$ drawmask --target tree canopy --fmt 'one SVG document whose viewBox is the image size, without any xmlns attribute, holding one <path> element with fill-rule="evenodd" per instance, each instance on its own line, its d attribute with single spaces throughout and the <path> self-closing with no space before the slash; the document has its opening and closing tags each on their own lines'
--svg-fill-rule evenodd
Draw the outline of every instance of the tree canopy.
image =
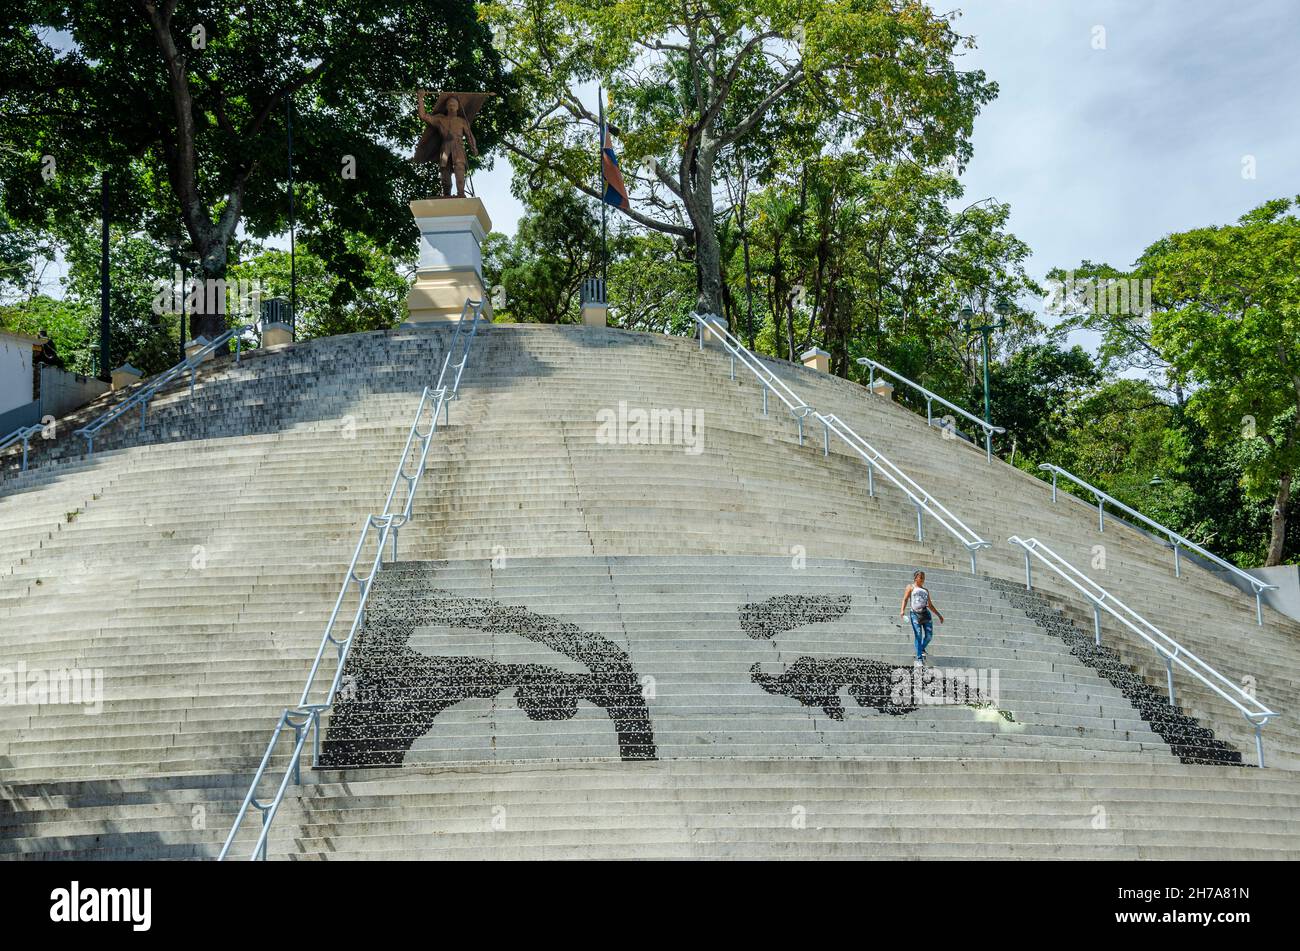
<svg viewBox="0 0 1300 951">
<path fill-rule="evenodd" d="M 513 118 L 515 101 L 486 27 L 470 0 L 422 4 L 384 0 L 193 0 L 77 0 L 18 0 L 0 37 L 0 143 L 4 143 L 3 211 L 15 224 L 73 232 L 98 218 L 98 179 L 109 178 L 112 222 L 195 256 L 201 275 L 224 276 L 238 228 L 260 238 L 287 231 L 289 122 L 293 125 L 297 216 L 316 235 L 315 252 L 333 269 L 347 273 L 351 232 L 396 252 L 409 249 L 417 236 L 406 202 L 436 193 L 436 170 L 407 161 L 420 129 L 410 96 L 416 87 L 489 89 L 498 92 L 476 125 L 483 151 L 489 150 Z M 196 333 L 216 330 L 217 315 L 199 315 Z"/>
</svg>

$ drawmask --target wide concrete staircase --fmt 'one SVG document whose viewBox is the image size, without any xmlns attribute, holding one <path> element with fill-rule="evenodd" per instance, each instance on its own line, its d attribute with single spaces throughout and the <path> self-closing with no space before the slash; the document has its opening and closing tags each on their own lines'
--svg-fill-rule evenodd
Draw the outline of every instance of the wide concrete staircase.
<svg viewBox="0 0 1300 951">
<path fill-rule="evenodd" d="M 1116 523 L 1098 535 L 1093 510 L 1002 464 L 846 382 L 782 364 L 779 371 L 809 403 L 843 418 L 994 544 L 971 577 L 965 551 L 932 523 L 918 543 L 913 508 L 880 478 L 869 496 L 864 465 L 810 428 L 801 447 L 792 420 L 763 415 L 755 383 L 728 379 L 726 358 L 683 339 L 579 328 L 493 325 L 481 334 L 448 427 L 438 435 L 399 562 L 382 572 L 317 772 L 310 770 L 274 825 L 272 856 L 916 856 L 1293 857 L 1300 849 L 1295 624 L 1269 611 L 1261 628 L 1242 594 L 1195 568 L 1174 579 L 1169 551 Z M 379 511 L 422 387 L 436 378 L 447 330 L 397 331 L 328 339 L 217 362 L 205 369 L 194 402 L 183 388 L 154 402 L 143 430 L 126 421 L 86 459 L 66 420 L 57 439 L 33 452 L 34 469 L 0 480 L 0 667 L 102 671 L 102 706 L 34 702 L 0 707 L 0 855 L 203 858 L 218 849 L 280 709 L 296 700 L 366 512 Z M 1179 708 L 1161 701 L 1164 664 L 1110 626 L 1101 652 L 1091 650 L 1091 614 L 1041 571 L 1031 602 L 1015 596 L 1023 561 L 1004 541 L 1010 533 L 1041 538 L 1230 677 L 1251 679 L 1260 698 L 1287 715 L 1264 732 L 1271 770 L 1200 764 L 1253 761 L 1253 733 L 1227 703 L 1180 680 Z M 910 637 L 896 611 L 912 566 L 925 567 L 948 624 L 936 629 L 935 667 L 997 673 L 960 702 L 900 704 L 883 687 L 909 684 Z M 630 408 L 702 411 L 694 445 L 607 439 L 621 400 Z"/>
</svg>

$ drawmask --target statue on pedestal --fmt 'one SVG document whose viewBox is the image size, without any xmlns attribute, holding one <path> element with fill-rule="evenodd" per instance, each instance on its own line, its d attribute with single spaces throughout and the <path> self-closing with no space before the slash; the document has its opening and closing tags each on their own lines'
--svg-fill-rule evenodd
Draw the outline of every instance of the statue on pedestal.
<svg viewBox="0 0 1300 951">
<path fill-rule="evenodd" d="M 466 154 L 463 142 L 467 139 L 473 155 L 478 156 L 477 145 L 470 125 L 489 93 L 440 92 L 432 110 L 425 110 L 426 91 L 422 90 L 418 92 L 418 115 L 427 125 L 415 150 L 414 162 L 421 163 L 437 159 L 441 171 L 442 197 L 465 197 Z M 456 177 L 456 193 L 452 193 L 452 176 Z"/>
</svg>

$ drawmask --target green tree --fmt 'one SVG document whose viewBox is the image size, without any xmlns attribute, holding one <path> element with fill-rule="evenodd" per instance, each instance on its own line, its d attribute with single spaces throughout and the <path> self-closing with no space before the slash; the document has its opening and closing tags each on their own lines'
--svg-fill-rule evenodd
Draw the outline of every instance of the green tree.
<svg viewBox="0 0 1300 951">
<path fill-rule="evenodd" d="M 1046 312 L 1064 317 L 1057 328 L 1062 331 L 1081 329 L 1099 333 L 1098 357 L 1104 373 L 1121 373 L 1134 370 L 1142 372 L 1162 390 L 1168 392 L 1181 405 L 1186 401 L 1186 393 L 1176 379 L 1170 380 L 1168 361 L 1154 341 L 1151 318 L 1154 306 L 1150 291 L 1150 276 L 1140 270 L 1122 271 L 1109 265 L 1085 260 L 1073 270 L 1053 269 L 1047 275 L 1048 293 L 1043 297 Z"/>
<path fill-rule="evenodd" d="M 698 311 L 721 313 L 724 305 L 722 247 L 718 232 L 715 182 L 728 154 L 746 147 L 773 162 L 776 140 L 792 144 L 807 159 L 822 152 L 822 143 L 851 140 L 856 148 L 880 157 L 902 157 L 924 164 L 970 157 L 969 136 L 977 109 L 996 93 L 981 71 L 959 71 L 953 55 L 967 40 L 919 0 L 557 0 L 492 0 L 485 13 L 499 28 L 500 44 L 532 106 L 532 119 L 516 134 L 506 135 L 506 147 L 529 168 L 599 198 L 595 163 L 598 115 L 580 101 L 578 89 L 598 82 L 611 91 L 624 146 L 623 164 L 633 203 L 624 213 L 641 226 L 686 240 L 695 261 Z"/>
<path fill-rule="evenodd" d="M 99 218 L 97 181 L 102 172 L 110 177 L 113 222 L 166 244 L 181 239 L 197 254 L 202 276 L 223 277 L 238 226 L 259 238 L 287 230 L 286 108 L 292 108 L 298 212 L 307 229 L 359 233 L 392 251 L 413 247 L 417 235 L 406 202 L 436 193 L 437 169 L 411 164 L 408 149 L 421 127 L 408 94 L 415 86 L 496 90 L 475 130 L 484 151 L 498 139 L 498 123 L 512 123 L 513 99 L 485 25 L 470 0 L 431 4 L 390 0 L 287 0 L 253 4 L 231 0 L 78 0 L 12 0 L 9 20 L 0 35 L 0 144 L 8 148 L 0 174 L 6 211 L 20 222 L 42 226 L 49 220 L 85 223 Z M 222 321 L 213 314 L 197 318 L 195 332 L 213 336 Z M 316 246 L 334 268 L 331 249 L 346 253 L 346 240 L 336 237 Z"/>
<path fill-rule="evenodd" d="M 406 298 L 409 288 L 408 276 L 414 269 L 414 259 L 398 259 L 357 233 L 343 234 L 344 248 L 330 248 L 327 254 L 318 253 L 319 235 L 309 236 L 296 248 L 297 307 L 295 331 L 298 340 L 392 328 L 406 320 Z M 263 298 L 291 299 L 291 269 L 289 252 L 280 249 L 260 248 L 243 253 L 243 260 L 231 267 L 230 278 L 258 282 Z"/>
<path fill-rule="evenodd" d="M 1248 497 L 1272 499 L 1266 566 L 1281 564 L 1286 553 L 1287 523 L 1294 474 L 1300 466 L 1300 286 L 1295 269 L 1300 257 L 1300 219 L 1295 215 L 1296 200 L 1278 198 L 1240 217 L 1238 224 L 1194 230 L 1169 236 L 1146 249 L 1139 264 L 1153 280 L 1153 296 L 1160 306 L 1152 318 L 1152 340 L 1169 361 L 1175 379 L 1196 389 L 1187 407 L 1219 446 L 1245 439 L 1258 447 L 1245 462 L 1244 479 Z"/>
<path fill-rule="evenodd" d="M 580 286 L 599 267 L 600 228 L 598 213 L 593 210 L 591 201 L 566 188 L 555 189 L 523 190 L 527 211 L 520 220 L 514 239 L 494 233 L 484 247 L 484 278 L 489 287 L 500 287 L 504 293 L 505 306 L 493 309 L 497 317 L 520 322 L 558 323 L 578 321 L 580 312 Z"/>
<path fill-rule="evenodd" d="M 1061 440 L 1067 426 L 1067 412 L 1074 400 L 1100 382 L 1101 375 L 1089 354 L 1077 345 L 1067 350 L 1051 340 L 1019 348 L 1004 362 L 994 362 L 990 368 L 990 392 L 991 414 L 996 424 L 1005 428 L 1014 440 L 1017 453 L 1026 456 L 1025 463 L 1049 462 L 1054 448 Z M 967 399 L 969 405 L 982 405 L 982 382 L 979 388 L 972 386 Z"/>
</svg>

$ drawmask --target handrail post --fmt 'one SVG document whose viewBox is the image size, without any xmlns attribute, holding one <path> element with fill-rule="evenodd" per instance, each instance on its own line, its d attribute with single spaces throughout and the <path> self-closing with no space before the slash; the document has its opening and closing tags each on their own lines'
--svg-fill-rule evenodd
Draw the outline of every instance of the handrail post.
<svg viewBox="0 0 1300 951">
<path fill-rule="evenodd" d="M 1025 586 L 1027 590 L 1032 590 L 1032 577 L 1030 555 L 1028 548 L 1024 548 L 1025 570 Z"/>
<path fill-rule="evenodd" d="M 1099 532 L 1104 532 L 1104 500 L 1098 496 L 1099 526 Z"/>
<path fill-rule="evenodd" d="M 1180 545 L 1178 541 L 1174 541 L 1173 546 L 1175 570 L 1175 577 L 1180 579 Z"/>
<path fill-rule="evenodd" d="M 928 426 L 932 425 L 932 397 L 927 396 L 926 400 L 927 412 L 927 424 Z"/>
<path fill-rule="evenodd" d="M 1057 503 L 1057 472 L 1053 469 L 1052 476 L 1052 499 L 1053 503 Z"/>
<path fill-rule="evenodd" d="M 972 575 L 977 574 L 976 559 L 978 548 L 971 547 L 969 551 L 971 563 L 971 571 Z"/>
<path fill-rule="evenodd" d="M 824 457 L 829 457 L 829 426 L 823 421 L 824 439 Z"/>
<path fill-rule="evenodd" d="M 1254 731 L 1257 754 L 1257 759 L 1259 768 L 1264 768 L 1264 756 L 1262 742 L 1262 730 L 1263 724 L 1251 721 L 1254 727 Z"/>
<path fill-rule="evenodd" d="M 762 384 L 760 380 L 762 390 L 763 412 L 764 417 L 768 415 L 768 389 L 766 384 Z"/>
<path fill-rule="evenodd" d="M 1101 613 L 1100 606 L 1094 602 L 1093 608 L 1094 610 L 1094 638 L 1096 646 L 1101 646 Z"/>
<path fill-rule="evenodd" d="M 986 461 L 991 464 L 991 439 L 992 431 L 986 428 L 985 430 L 986 440 Z"/>
<path fill-rule="evenodd" d="M 796 418 L 798 429 L 798 443 L 801 447 L 804 443 L 804 437 L 803 416 L 799 414 Z"/>
<path fill-rule="evenodd" d="M 1171 706 L 1176 706 L 1175 688 L 1173 674 L 1173 656 L 1164 652 L 1164 654 L 1167 670 L 1167 683 L 1169 698 L 1169 702 Z"/>
<path fill-rule="evenodd" d="M 918 541 L 923 541 L 923 511 L 920 503 L 913 503 L 916 505 L 917 515 L 917 535 Z"/>
<path fill-rule="evenodd" d="M 292 764 L 293 782 L 296 785 L 301 784 L 301 757 L 297 754 L 298 746 L 302 738 L 303 725 L 290 720 L 290 724 L 294 731 L 294 747 L 295 753 Z"/>
<path fill-rule="evenodd" d="M 1255 588 L 1255 594 L 1257 605 L 1257 624 L 1261 626 L 1263 625 L 1262 612 L 1262 589 L 1257 586 Z"/>
<path fill-rule="evenodd" d="M 313 739 L 312 764 L 313 770 L 319 769 L 320 763 L 320 755 L 322 738 L 321 736 L 320 709 L 312 709 Z"/>
<path fill-rule="evenodd" d="M 875 494 L 874 489 L 874 464 L 869 460 L 867 461 L 868 475 L 868 488 L 870 497 L 874 498 Z"/>
<path fill-rule="evenodd" d="M 736 358 L 733 352 L 730 357 L 730 378 L 733 383 L 736 379 L 735 371 Z"/>
</svg>

